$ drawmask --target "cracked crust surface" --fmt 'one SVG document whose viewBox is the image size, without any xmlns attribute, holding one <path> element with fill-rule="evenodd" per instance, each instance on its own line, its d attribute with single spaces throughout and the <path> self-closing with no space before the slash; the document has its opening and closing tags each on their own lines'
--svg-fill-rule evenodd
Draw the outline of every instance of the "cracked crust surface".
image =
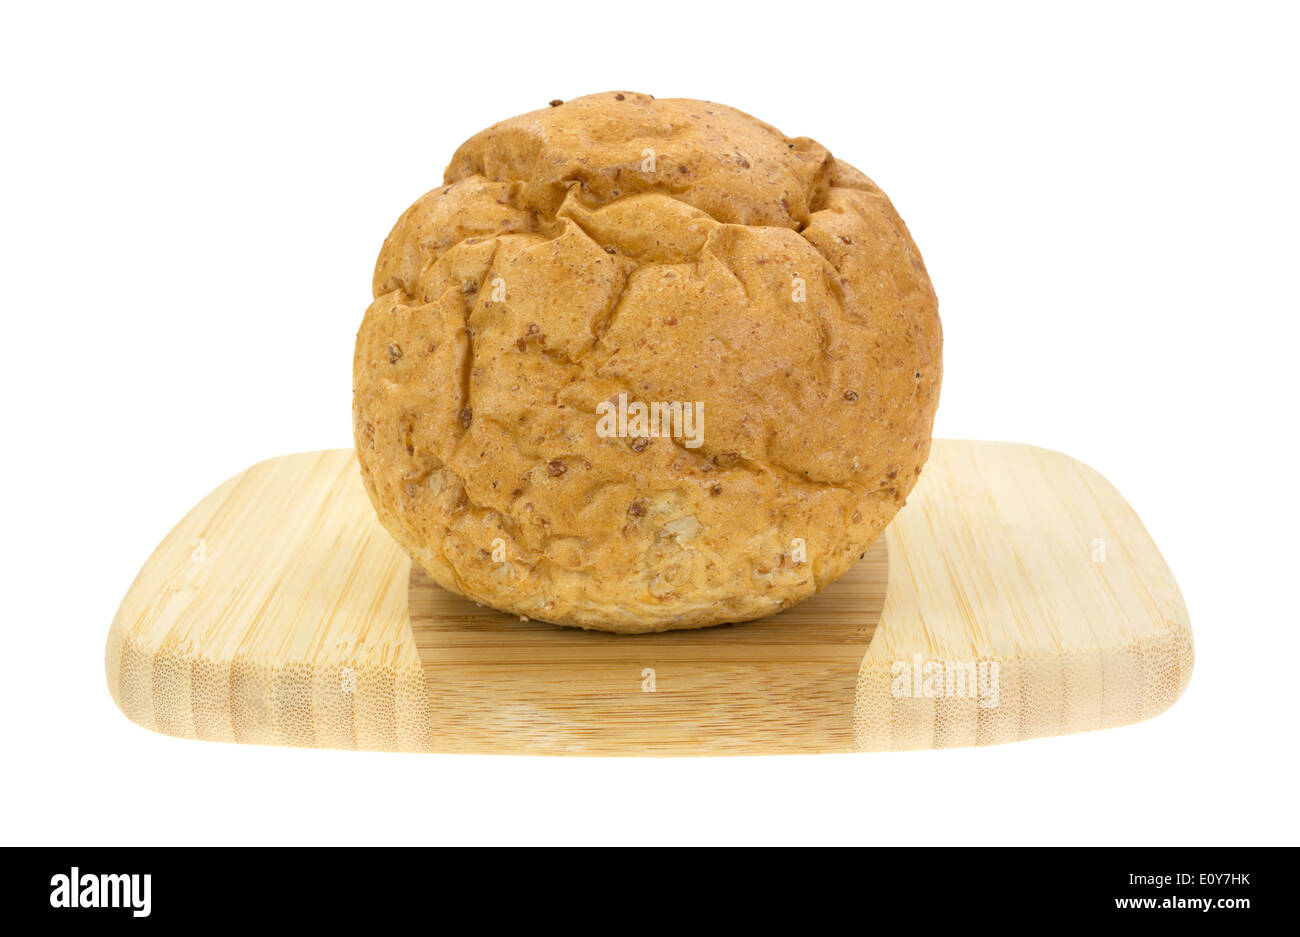
<svg viewBox="0 0 1300 937">
<path fill-rule="evenodd" d="M 354 358 L 354 432 L 365 486 L 386 529 L 445 588 L 507 612 L 567 625 L 628 633 L 693 627 L 760 618 L 806 598 L 841 576 L 879 535 L 910 492 L 927 456 L 941 378 L 941 334 L 935 296 L 919 253 L 886 195 L 865 176 L 808 138 L 792 138 L 737 110 L 711 103 L 610 91 L 499 122 L 471 138 L 453 156 L 443 182 L 404 212 L 382 247 Z M 704 403 L 703 443 L 692 449 L 681 438 L 630 439 L 598 435 L 598 405 L 624 394 L 630 401 Z"/>
</svg>

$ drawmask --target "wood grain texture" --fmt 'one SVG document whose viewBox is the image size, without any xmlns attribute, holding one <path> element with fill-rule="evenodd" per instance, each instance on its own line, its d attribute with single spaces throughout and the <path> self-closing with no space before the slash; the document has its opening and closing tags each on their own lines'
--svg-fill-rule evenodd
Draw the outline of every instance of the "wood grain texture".
<svg viewBox="0 0 1300 937">
<path fill-rule="evenodd" d="M 695 630 L 636 635 L 577 630 L 511 617 L 446 592 L 416 566 L 411 572 L 410 611 L 413 634 L 427 678 L 436 747 L 447 751 L 555 754 L 753 754 L 852 750 L 854 726 L 845 713 L 885 600 L 888 564 L 883 537 L 845 576 L 818 595 L 778 615 L 754 622 Z"/>
<path fill-rule="evenodd" d="M 920 483 L 884 537 L 842 581 L 780 616 L 738 626 L 641 636 L 583 632 L 514 619 L 444 592 L 416 570 L 376 522 L 349 449 L 286 456 L 251 467 L 207 496 L 158 547 L 127 594 L 109 632 L 105 663 L 110 691 L 125 715 L 147 728 L 181 737 L 252 743 L 381 750 L 525 753 L 710 754 L 907 749 L 982 744 L 1117 725 L 1149 717 L 1174 702 L 1190 676 L 1192 648 L 1187 616 L 1173 579 L 1134 512 L 1102 477 L 1067 456 L 1019 445 L 938 440 Z M 996 663 L 996 700 L 933 680 L 901 680 L 898 670 L 919 663 L 955 672 Z"/>
<path fill-rule="evenodd" d="M 888 594 L 881 623 L 861 667 L 855 703 L 855 743 L 858 750 L 900 750 L 991 744 L 1116 726 L 1149 718 L 1170 707 L 1188 685 L 1193 663 L 1193 644 L 1188 615 L 1176 582 L 1136 513 L 1109 482 L 1088 466 L 1059 453 L 1027 445 L 937 440 L 935 451 L 907 505 L 887 531 L 891 568 Z M 907 662 L 914 675 L 917 660 L 946 675 L 948 664 L 997 666 L 996 705 L 984 706 L 969 694 L 897 692 L 899 662 Z"/>
<path fill-rule="evenodd" d="M 135 722 L 166 734 L 217 741 L 378 750 L 431 750 L 432 743 L 423 672 L 411 636 L 407 606 L 409 561 L 375 521 L 350 450 L 336 450 L 280 457 L 253 466 L 212 492 L 159 545 L 128 592 L 111 627 L 107 650 L 109 689 L 122 711 Z"/>
</svg>

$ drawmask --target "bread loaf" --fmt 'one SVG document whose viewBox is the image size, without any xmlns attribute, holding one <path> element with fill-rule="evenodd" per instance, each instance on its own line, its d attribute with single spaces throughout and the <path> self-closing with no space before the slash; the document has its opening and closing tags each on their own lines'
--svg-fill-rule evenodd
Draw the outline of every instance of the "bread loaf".
<svg viewBox="0 0 1300 937">
<path fill-rule="evenodd" d="M 860 557 L 903 503 L 926 461 L 941 378 L 941 334 L 936 299 L 920 255 L 886 195 L 864 175 L 809 138 L 789 136 L 731 107 L 614 91 L 567 101 L 493 125 L 465 142 L 452 158 L 442 183 L 403 213 L 381 249 L 354 360 L 354 431 L 363 478 L 382 524 L 443 587 L 513 614 L 586 628 L 639 633 L 744 621 L 785 609 L 833 582 Z"/>
</svg>

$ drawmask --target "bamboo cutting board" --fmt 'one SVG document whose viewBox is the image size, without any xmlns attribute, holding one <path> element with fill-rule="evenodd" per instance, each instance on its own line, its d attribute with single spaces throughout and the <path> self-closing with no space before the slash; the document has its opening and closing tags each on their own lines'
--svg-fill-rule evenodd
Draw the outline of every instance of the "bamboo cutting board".
<svg viewBox="0 0 1300 937">
<path fill-rule="evenodd" d="M 416 569 L 375 520 L 350 449 L 272 458 L 232 478 L 198 504 L 155 550 L 124 599 L 109 633 L 106 656 L 109 692 L 130 720 L 168 735 L 219 741 L 371 750 L 559 754 L 747 754 L 870 751 L 981 745 L 1116 726 L 1149 718 L 1170 706 L 1188 684 L 1193 655 L 1188 617 L 1176 583 L 1135 513 L 1105 478 L 1065 455 L 1019 444 L 937 440 L 917 488 L 885 534 L 846 576 L 819 595 L 775 617 L 740 625 L 638 636 L 586 632 L 519 620 L 447 593 Z"/>
</svg>

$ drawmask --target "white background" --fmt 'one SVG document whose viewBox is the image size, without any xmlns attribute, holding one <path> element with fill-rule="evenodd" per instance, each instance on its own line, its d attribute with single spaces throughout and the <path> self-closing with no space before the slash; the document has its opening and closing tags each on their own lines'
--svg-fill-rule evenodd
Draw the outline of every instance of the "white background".
<svg viewBox="0 0 1300 937">
<path fill-rule="evenodd" d="M 0 237 L 4 404 L 1 841 L 9 843 L 1268 843 L 1296 843 L 1297 582 L 1295 441 L 1298 221 L 1296 11 L 1279 5 L 975 5 L 535 3 L 303 6 L 215 4 L 206 12 L 131 5 L 5 7 L 0 17 Z M 947 348 L 938 435 L 1029 441 L 1076 455 L 1106 474 L 1138 509 L 1181 584 L 1195 629 L 1198 662 L 1189 690 L 1170 712 L 1135 727 L 986 749 L 900 754 L 680 760 L 416 756 L 246 747 L 175 740 L 141 730 L 118 713 L 105 689 L 102 641 L 119 600 L 151 549 L 200 496 L 253 461 L 293 451 L 350 445 L 350 359 L 379 244 L 402 209 L 435 184 L 456 144 L 492 121 L 586 93 L 621 89 L 722 101 L 825 144 L 882 184 L 910 226 L 939 292 Z"/>
</svg>

